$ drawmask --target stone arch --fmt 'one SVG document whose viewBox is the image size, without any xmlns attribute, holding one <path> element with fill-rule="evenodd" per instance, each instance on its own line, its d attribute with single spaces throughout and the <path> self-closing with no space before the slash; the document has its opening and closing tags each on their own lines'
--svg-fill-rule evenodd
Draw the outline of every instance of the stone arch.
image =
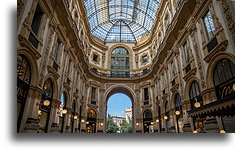
<svg viewBox="0 0 235 148">
<path fill-rule="evenodd" d="M 200 88 L 201 89 L 200 83 L 199 83 L 200 81 L 198 77 L 191 77 L 187 82 L 186 80 L 185 88 L 184 89 L 184 93 L 182 97 L 181 95 L 182 102 L 189 100 L 190 100 L 189 93 L 190 87 L 192 82 L 195 81 L 199 84 Z"/>
<path fill-rule="evenodd" d="M 72 108 L 72 99 L 70 97 L 69 91 L 67 89 L 63 89 L 60 93 L 59 96 L 59 100 L 62 93 L 64 93 L 66 97 L 66 107 Z"/>
<path fill-rule="evenodd" d="M 135 94 L 133 90 L 128 86 L 124 84 L 116 84 L 108 88 L 105 92 L 106 104 L 108 100 L 113 94 L 120 93 L 122 93 L 128 96 L 131 100 L 134 106 L 135 101 L 136 103 L 135 98 Z"/>
<path fill-rule="evenodd" d="M 176 97 L 178 93 L 180 96 L 181 98 L 181 96 L 178 90 L 175 90 L 171 96 L 169 104 L 170 106 L 170 108 L 175 108 L 175 102 L 176 104 L 175 100 L 176 102 Z"/>
<path fill-rule="evenodd" d="M 49 73 L 44 77 L 43 86 L 47 79 L 50 79 L 52 83 L 53 87 L 53 99 L 58 100 L 60 99 L 58 92 L 58 87 L 57 80 L 54 74 L 53 73 Z"/>
<path fill-rule="evenodd" d="M 128 96 L 132 103 L 132 117 L 133 133 L 135 130 L 135 122 L 136 122 L 134 117 L 135 115 L 136 108 L 135 107 L 136 99 L 135 101 L 136 97 L 134 90 L 130 87 L 124 84 L 116 84 L 112 86 L 111 86 L 105 91 L 104 95 L 105 101 L 104 99 L 105 103 L 104 108 L 103 107 L 102 112 L 104 113 L 103 116 L 101 112 L 101 114 L 103 119 L 104 119 L 104 124 L 106 120 L 107 108 L 107 103 L 110 97 L 115 94 L 118 93 L 122 93 Z M 104 127 L 104 132 L 105 130 L 105 125 Z"/>
<path fill-rule="evenodd" d="M 108 56 L 107 57 L 110 57 L 110 58 L 108 58 L 107 62 L 108 61 L 107 67 L 109 69 L 107 70 L 111 70 L 111 59 L 111 54 L 114 49 L 118 47 L 123 47 L 124 48 L 128 51 L 129 55 L 129 61 L 130 71 L 134 70 L 133 69 L 133 64 L 131 64 L 135 62 L 131 62 L 134 60 L 132 54 L 133 56 L 133 52 L 131 48 L 126 45 L 122 44 L 116 44 L 114 45 L 108 49 Z"/>
<path fill-rule="evenodd" d="M 235 62 L 235 56 L 229 53 L 220 53 L 215 56 L 214 57 L 212 61 L 210 61 L 210 62 L 207 69 L 206 78 L 206 83 L 208 88 L 212 88 L 214 87 L 213 80 L 214 71 L 215 67 L 220 60 L 225 58 L 231 60 L 234 64 Z"/>
<path fill-rule="evenodd" d="M 141 112 L 141 119 L 143 119 L 144 112 L 148 110 L 152 113 L 152 119 L 154 117 L 153 110 L 150 108 L 145 108 L 147 109 L 143 109 Z"/>
<path fill-rule="evenodd" d="M 98 110 L 92 107 L 89 107 L 86 111 L 86 115 L 87 117 L 87 113 L 91 110 L 93 110 L 96 114 L 96 121 L 98 118 Z"/>
<path fill-rule="evenodd" d="M 21 55 L 25 57 L 27 60 L 30 66 L 31 74 L 30 86 L 37 86 L 38 84 L 38 80 L 39 76 L 38 67 L 37 63 L 34 57 L 35 57 L 33 53 L 28 49 L 22 48 L 21 48 L 17 50 L 17 55 Z"/>
</svg>

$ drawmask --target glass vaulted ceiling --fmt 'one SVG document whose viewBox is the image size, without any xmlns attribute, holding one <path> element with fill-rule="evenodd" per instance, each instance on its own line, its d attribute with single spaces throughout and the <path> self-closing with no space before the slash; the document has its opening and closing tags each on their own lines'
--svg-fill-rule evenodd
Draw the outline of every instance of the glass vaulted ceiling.
<svg viewBox="0 0 235 148">
<path fill-rule="evenodd" d="M 105 42 L 136 42 L 140 40 L 144 37 L 148 35 L 151 29 L 155 19 L 155 15 L 161 0 L 84 0 L 85 5 L 90 26 L 92 34 Z"/>
</svg>

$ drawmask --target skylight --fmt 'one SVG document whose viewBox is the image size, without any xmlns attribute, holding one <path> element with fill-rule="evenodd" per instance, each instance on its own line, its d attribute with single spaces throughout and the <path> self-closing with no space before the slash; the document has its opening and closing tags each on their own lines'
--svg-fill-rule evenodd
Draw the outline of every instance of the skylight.
<svg viewBox="0 0 235 148">
<path fill-rule="evenodd" d="M 86 6 L 87 15 L 89 22 L 92 34 L 105 42 L 135 42 L 139 41 L 143 37 L 147 36 L 151 29 L 155 19 L 155 15 L 161 0 L 84 0 L 85 8 Z"/>
</svg>

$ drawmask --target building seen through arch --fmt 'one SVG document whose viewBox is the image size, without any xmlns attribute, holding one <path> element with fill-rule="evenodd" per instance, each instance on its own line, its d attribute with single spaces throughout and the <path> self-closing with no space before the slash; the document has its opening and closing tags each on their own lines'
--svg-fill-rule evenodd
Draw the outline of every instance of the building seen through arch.
<svg viewBox="0 0 235 148">
<path fill-rule="evenodd" d="M 226 0 L 215 1 L 211 0 L 98 0 L 34 0 L 28 1 L 18 0 L 17 21 L 17 133 L 106 133 L 107 107 L 107 102 L 112 95 L 120 93 L 127 95 L 133 105 L 124 111 L 132 127 L 132 133 L 235 133 L 235 32 L 234 28 L 235 22 L 235 11 L 234 2 Z"/>
</svg>

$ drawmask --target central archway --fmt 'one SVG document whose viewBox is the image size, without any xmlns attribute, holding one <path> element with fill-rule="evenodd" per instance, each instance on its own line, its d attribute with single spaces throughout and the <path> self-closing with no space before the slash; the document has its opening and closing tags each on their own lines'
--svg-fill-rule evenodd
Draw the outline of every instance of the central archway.
<svg viewBox="0 0 235 148">
<path fill-rule="evenodd" d="M 130 100 L 132 104 L 132 128 L 133 128 L 132 132 L 135 132 L 135 105 L 134 106 L 135 102 L 135 94 L 133 90 L 129 87 L 125 85 L 116 85 L 112 87 L 108 88 L 105 94 L 105 99 L 106 97 L 105 104 L 105 111 L 104 118 L 105 124 L 106 125 L 107 111 L 107 107 L 108 101 L 112 95 L 113 96 L 115 94 L 120 93 L 124 94 L 129 97 Z M 105 125 L 104 127 L 104 131 L 106 132 L 106 127 Z"/>
</svg>

